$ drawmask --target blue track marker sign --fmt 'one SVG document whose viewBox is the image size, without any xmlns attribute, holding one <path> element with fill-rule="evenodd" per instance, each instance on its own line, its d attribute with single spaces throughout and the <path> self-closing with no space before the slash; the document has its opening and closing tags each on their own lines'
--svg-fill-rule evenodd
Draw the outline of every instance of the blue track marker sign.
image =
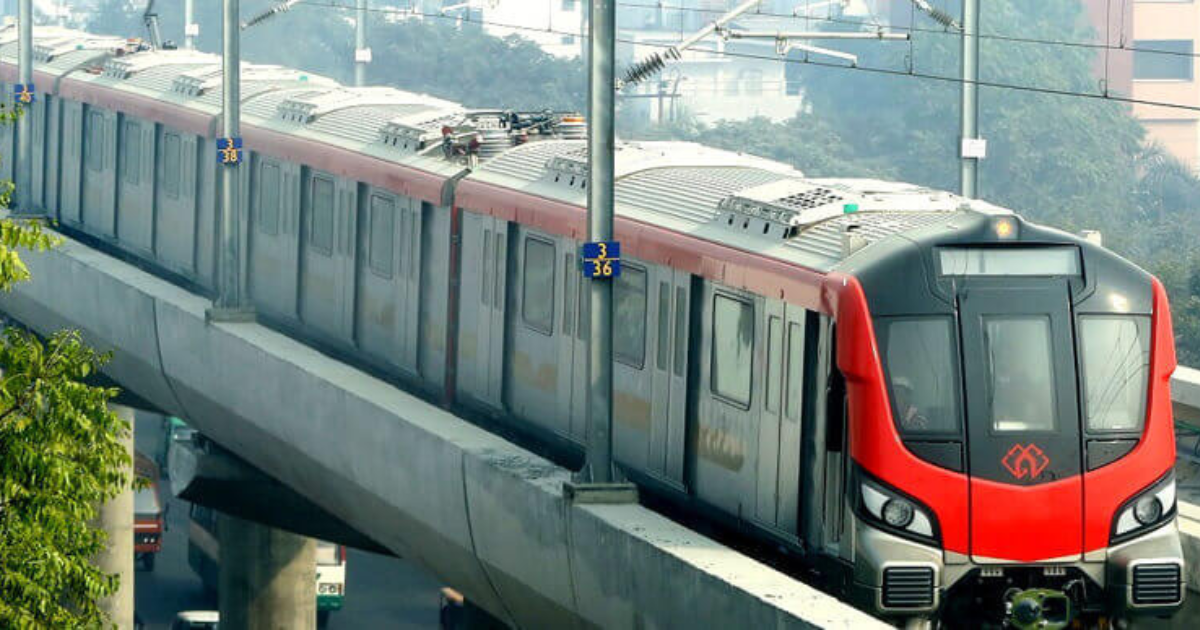
<svg viewBox="0 0 1200 630">
<path fill-rule="evenodd" d="M 239 163 L 243 160 L 242 141 L 241 137 L 235 137 L 231 138 L 217 138 L 217 160 L 219 164 L 230 165 Z"/>
<path fill-rule="evenodd" d="M 616 241 L 608 241 L 606 242 L 589 242 L 583 244 L 583 275 L 588 278 L 598 278 L 603 279 L 621 276 L 620 249 L 620 243 Z"/>
<path fill-rule="evenodd" d="M 28 105 L 33 103 L 35 99 L 35 87 L 33 83 L 27 84 L 14 84 L 14 99 L 16 104 L 21 105 Z"/>
</svg>

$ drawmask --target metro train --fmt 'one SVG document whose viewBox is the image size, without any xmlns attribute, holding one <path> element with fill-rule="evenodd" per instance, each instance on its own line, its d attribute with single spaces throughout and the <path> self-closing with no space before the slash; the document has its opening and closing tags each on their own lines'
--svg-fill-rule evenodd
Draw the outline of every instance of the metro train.
<svg viewBox="0 0 1200 630">
<path fill-rule="evenodd" d="M 1166 294 L 1158 280 L 1090 240 L 1043 227 L 987 203 L 913 185 L 858 179 L 813 179 L 773 161 L 677 142 L 622 142 L 617 147 L 616 224 L 623 269 L 614 286 L 614 454 L 624 473 L 647 493 L 681 503 L 700 518 L 733 525 L 779 551 L 841 576 L 845 596 L 874 614 L 906 624 L 965 619 L 1020 627 L 1173 613 L 1183 604 L 1183 556 L 1175 522 L 1174 439 L 1168 379 L 1176 363 Z M 245 65 L 242 74 L 244 160 L 239 167 L 244 284 L 260 321 L 474 417 L 489 417 L 563 461 L 577 457 L 584 439 L 588 300 L 580 265 L 588 178 L 584 122 L 575 115 L 469 110 L 453 103 L 389 88 L 348 88 L 322 77 L 282 67 Z M 147 50 L 136 41 L 47 28 L 38 30 L 32 124 L 35 162 L 30 204 L 54 218 L 65 231 L 204 295 L 214 295 L 218 255 L 220 58 L 189 50 Z M 15 31 L 0 29 L 0 77 L 8 94 L 15 79 Z M 11 176 L 15 128 L 4 126 L 0 176 Z"/>
</svg>

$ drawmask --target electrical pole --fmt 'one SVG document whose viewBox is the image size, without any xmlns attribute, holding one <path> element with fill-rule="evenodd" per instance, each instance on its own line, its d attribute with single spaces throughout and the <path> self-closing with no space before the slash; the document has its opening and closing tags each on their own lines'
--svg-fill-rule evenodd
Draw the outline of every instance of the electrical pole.
<svg viewBox="0 0 1200 630">
<path fill-rule="evenodd" d="M 209 320 L 248 320 L 251 316 L 244 302 L 241 283 L 240 220 L 240 167 L 241 161 L 240 142 L 240 0 L 223 0 L 223 112 L 223 138 L 218 140 L 218 151 L 224 143 L 224 152 L 220 166 L 222 180 L 220 249 L 218 294 L 216 306 L 209 314 Z"/>
<path fill-rule="evenodd" d="M 194 22 L 194 0 L 184 0 L 184 48 L 190 50 L 195 49 L 195 39 L 199 33 L 199 25 Z"/>
<path fill-rule="evenodd" d="M 590 27 L 589 110 L 588 152 L 589 156 L 588 215 L 588 241 L 592 243 L 613 241 L 614 177 L 615 37 L 616 31 L 615 0 L 591 0 L 589 9 Z M 604 278 L 594 277 L 589 282 L 590 302 L 587 414 L 587 480 L 593 483 L 610 483 L 614 481 L 612 458 L 612 331 L 613 277 Z"/>
<path fill-rule="evenodd" d="M 366 86 L 366 69 L 371 60 L 371 52 L 367 44 L 366 24 L 367 16 L 367 0 L 357 0 L 355 27 L 355 39 L 356 43 L 355 56 L 355 72 L 354 77 L 356 87 Z"/>
<path fill-rule="evenodd" d="M 962 19 L 962 66 L 961 141 L 960 145 L 961 165 L 961 194 L 967 198 L 976 198 L 978 193 L 978 169 L 979 161 L 986 156 L 986 142 L 978 136 L 978 126 L 979 10 L 979 0 L 963 0 Z"/>
<path fill-rule="evenodd" d="M 23 113 L 18 120 L 16 174 L 16 186 L 13 205 L 18 214 L 29 214 L 33 213 L 32 202 L 32 101 L 25 104 Z M 32 94 L 33 73 L 32 0 L 19 0 L 18 11 L 18 83 L 26 87 L 22 88 Z"/>
</svg>

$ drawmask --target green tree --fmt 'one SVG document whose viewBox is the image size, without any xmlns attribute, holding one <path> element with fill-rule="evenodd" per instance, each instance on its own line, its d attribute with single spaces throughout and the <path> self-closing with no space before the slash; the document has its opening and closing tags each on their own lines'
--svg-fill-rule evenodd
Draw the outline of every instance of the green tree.
<svg viewBox="0 0 1200 630">
<path fill-rule="evenodd" d="M 131 463 L 121 441 L 132 429 L 106 407 L 117 391 L 90 386 L 84 380 L 98 370 L 106 359 L 84 344 L 77 332 L 62 331 L 43 341 L 26 331 L 11 327 L 0 333 L 0 628 L 57 628 L 100 627 L 108 622 L 97 603 L 118 589 L 117 576 L 104 574 L 91 562 L 107 541 L 104 532 L 91 525 L 98 506 L 129 486 L 132 481 L 126 473 Z M 56 238 L 44 232 L 39 222 L 0 219 L 0 290 L 9 291 L 16 284 L 30 279 L 19 252 L 46 250 L 56 244 Z M 7 208 L 13 188 L 9 181 L 0 185 L 0 207 Z M 16 117 L 10 112 L 1 116 L 7 125 Z"/>
</svg>

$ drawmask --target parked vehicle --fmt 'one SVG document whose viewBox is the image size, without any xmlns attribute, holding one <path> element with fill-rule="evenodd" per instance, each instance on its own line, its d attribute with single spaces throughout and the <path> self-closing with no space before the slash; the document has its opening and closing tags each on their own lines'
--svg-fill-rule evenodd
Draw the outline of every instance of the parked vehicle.
<svg viewBox="0 0 1200 630">
<path fill-rule="evenodd" d="M 147 571 L 154 571 L 155 559 L 162 549 L 163 534 L 166 528 L 166 509 L 160 495 L 159 468 L 152 460 L 138 452 L 135 456 L 135 475 L 147 483 L 135 491 L 134 504 L 134 538 L 135 560 Z"/>
</svg>

